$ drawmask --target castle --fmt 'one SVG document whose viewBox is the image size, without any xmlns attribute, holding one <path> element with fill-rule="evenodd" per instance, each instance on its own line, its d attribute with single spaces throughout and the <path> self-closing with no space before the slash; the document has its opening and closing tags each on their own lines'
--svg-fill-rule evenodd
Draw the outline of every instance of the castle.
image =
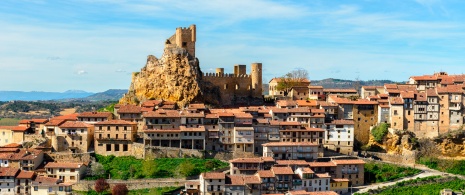
<svg viewBox="0 0 465 195">
<path fill-rule="evenodd" d="M 164 53 L 160 59 L 153 56 L 149 56 L 145 67 L 139 72 L 133 74 L 132 82 L 129 91 L 119 102 L 123 104 L 136 104 L 148 99 L 159 99 L 179 102 L 178 106 L 183 106 L 189 103 L 196 102 L 200 102 L 218 106 L 257 105 L 263 104 L 262 87 L 262 63 L 251 63 L 251 73 L 247 74 L 246 65 L 234 65 L 234 73 L 225 73 L 223 68 L 216 68 L 216 73 L 205 73 L 200 70 L 199 61 L 196 57 L 195 53 L 196 31 L 196 26 L 192 25 L 189 27 L 178 27 L 173 35 L 165 41 L 165 46 Z"/>
</svg>

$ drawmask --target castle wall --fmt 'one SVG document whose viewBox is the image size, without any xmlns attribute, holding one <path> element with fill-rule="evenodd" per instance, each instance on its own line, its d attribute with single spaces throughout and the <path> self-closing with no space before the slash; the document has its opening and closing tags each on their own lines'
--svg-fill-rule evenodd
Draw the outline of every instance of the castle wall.
<svg viewBox="0 0 465 195">
<path fill-rule="evenodd" d="M 252 82 L 252 78 L 248 75 L 243 75 L 223 74 L 209 73 L 205 73 L 202 79 L 213 84 L 213 85 L 218 87 L 220 91 L 220 95 L 224 105 L 233 105 L 236 98 L 241 97 L 246 97 L 253 96 L 253 92 L 251 88 Z"/>
<path fill-rule="evenodd" d="M 262 93 L 262 63 L 252 63 L 251 68 L 251 73 L 250 73 L 252 80 L 251 79 L 252 84 L 253 96 L 256 97 L 261 97 Z"/>
</svg>

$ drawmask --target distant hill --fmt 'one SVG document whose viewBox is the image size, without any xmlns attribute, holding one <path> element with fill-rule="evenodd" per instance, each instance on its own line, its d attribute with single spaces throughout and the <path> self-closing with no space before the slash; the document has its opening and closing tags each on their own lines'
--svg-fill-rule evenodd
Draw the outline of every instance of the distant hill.
<svg viewBox="0 0 465 195">
<path fill-rule="evenodd" d="M 124 89 L 109 89 L 109 90 L 91 95 L 81 99 L 92 101 L 109 100 L 116 101 L 120 99 L 128 90 Z"/>
<path fill-rule="evenodd" d="M 353 88 L 358 85 L 359 86 L 383 86 L 384 84 L 399 83 L 389 80 L 375 80 L 361 81 L 345 80 L 341 79 L 327 78 L 329 79 L 317 80 L 311 80 L 311 85 L 319 86 L 323 86 L 325 88 Z"/>
<path fill-rule="evenodd" d="M 0 101 L 4 101 L 19 100 L 26 101 L 47 100 L 69 99 L 78 98 L 82 98 L 87 97 L 94 94 L 94 93 L 82 91 L 80 90 L 67 90 L 69 91 L 61 92 L 54 92 L 32 91 L 28 92 L 20 91 L 0 91 Z"/>
</svg>

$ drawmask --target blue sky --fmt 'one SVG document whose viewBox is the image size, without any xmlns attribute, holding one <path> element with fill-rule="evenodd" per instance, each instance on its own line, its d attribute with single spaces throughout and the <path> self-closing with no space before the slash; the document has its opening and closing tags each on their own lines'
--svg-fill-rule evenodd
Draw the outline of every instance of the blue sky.
<svg viewBox="0 0 465 195">
<path fill-rule="evenodd" d="M 306 1 L 285 1 L 250 0 L 218 1 L 214 0 L 164 1 L 142 0 L 138 1 L 112 0 L 49 1 L 35 0 L 1 0 L 0 5 L 0 78 L 2 82 L 0 90 L 43 91 L 62 91 L 74 89 L 96 92 L 117 88 L 124 89 L 129 87 L 132 72 L 139 71 L 145 64 L 147 55 L 161 56 L 165 40 L 173 34 L 176 27 L 197 24 L 197 55 L 203 72 L 213 72 L 216 67 L 224 67 L 226 72 L 232 72 L 233 64 L 249 64 L 262 61 L 264 70 L 264 82 L 298 68 L 307 69 L 311 80 L 330 78 L 371 80 L 376 79 L 389 79 L 404 82 L 411 75 L 431 74 L 440 71 L 446 71 L 452 74 L 462 74 L 465 69 L 465 21 L 465 1 L 415 0 L 401 0 L 383 1 L 371 0 L 337 1 L 318 0 Z"/>
</svg>

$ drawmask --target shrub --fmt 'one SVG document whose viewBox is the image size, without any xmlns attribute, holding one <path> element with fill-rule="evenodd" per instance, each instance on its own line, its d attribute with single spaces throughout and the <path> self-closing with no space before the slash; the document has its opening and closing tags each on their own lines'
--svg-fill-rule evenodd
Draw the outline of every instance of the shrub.
<svg viewBox="0 0 465 195">
<path fill-rule="evenodd" d="M 114 186 L 112 190 L 112 195 L 127 195 L 129 191 L 126 185 L 127 184 L 118 184 Z"/>
<path fill-rule="evenodd" d="M 109 185 L 105 179 L 98 179 L 95 183 L 95 190 L 96 192 L 101 193 L 109 189 Z"/>
<path fill-rule="evenodd" d="M 387 123 L 381 123 L 381 124 L 375 127 L 371 130 L 371 134 L 372 134 L 376 142 L 381 143 L 384 137 L 387 135 L 389 126 Z"/>
</svg>

